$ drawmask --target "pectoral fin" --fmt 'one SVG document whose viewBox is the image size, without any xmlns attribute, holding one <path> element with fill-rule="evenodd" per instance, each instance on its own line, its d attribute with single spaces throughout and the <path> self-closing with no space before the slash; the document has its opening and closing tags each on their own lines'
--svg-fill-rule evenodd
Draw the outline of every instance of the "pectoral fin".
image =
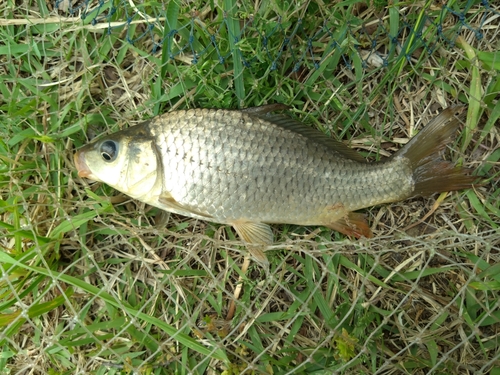
<svg viewBox="0 0 500 375">
<path fill-rule="evenodd" d="M 190 206 L 182 204 L 178 202 L 174 199 L 170 193 L 164 192 L 157 200 L 168 210 L 188 216 L 191 216 L 192 214 L 208 219 L 214 218 L 210 215 L 199 211 Z"/>
<path fill-rule="evenodd" d="M 273 234 L 271 229 L 269 225 L 262 223 L 250 222 L 239 221 L 235 222 L 230 223 L 234 228 L 243 241 L 250 244 L 259 245 L 269 245 L 273 243 Z"/>
</svg>

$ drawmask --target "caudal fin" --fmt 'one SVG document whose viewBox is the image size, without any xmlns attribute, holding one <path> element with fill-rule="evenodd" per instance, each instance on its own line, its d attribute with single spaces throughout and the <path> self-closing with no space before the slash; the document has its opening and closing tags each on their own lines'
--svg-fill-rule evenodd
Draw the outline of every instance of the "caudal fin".
<svg viewBox="0 0 500 375">
<path fill-rule="evenodd" d="M 406 146 L 395 154 L 393 158 L 403 157 L 408 159 L 414 172 L 413 171 L 414 188 L 413 195 L 418 196 L 428 196 L 432 194 L 441 192 L 466 189 L 471 187 L 473 183 L 479 177 L 471 175 L 472 170 L 455 166 L 451 163 L 443 160 L 439 154 L 446 146 L 455 134 L 464 115 L 463 107 L 451 107 L 444 110 L 436 117 L 421 131 L 414 137 L 410 140 Z"/>
</svg>

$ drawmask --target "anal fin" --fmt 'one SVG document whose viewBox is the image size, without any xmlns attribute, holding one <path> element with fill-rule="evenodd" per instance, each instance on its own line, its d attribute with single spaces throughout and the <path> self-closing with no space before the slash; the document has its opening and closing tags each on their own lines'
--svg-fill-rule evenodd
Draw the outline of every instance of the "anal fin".
<svg viewBox="0 0 500 375">
<path fill-rule="evenodd" d="M 330 228 L 346 235 L 351 236 L 358 238 L 362 237 L 371 238 L 374 236 L 366 220 L 365 215 L 358 213 L 353 212 L 349 212 L 346 216 L 332 223 L 325 225 Z"/>
</svg>

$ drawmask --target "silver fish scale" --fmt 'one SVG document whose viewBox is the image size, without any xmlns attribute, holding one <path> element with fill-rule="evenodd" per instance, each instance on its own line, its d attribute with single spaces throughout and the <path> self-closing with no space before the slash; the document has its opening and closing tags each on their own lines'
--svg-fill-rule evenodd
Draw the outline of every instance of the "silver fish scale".
<svg viewBox="0 0 500 375">
<path fill-rule="evenodd" d="M 268 121 L 263 117 L 258 117 L 244 112 L 224 110 L 197 109 L 185 111 L 176 111 L 157 118 L 148 124 L 155 141 L 163 164 L 163 189 L 182 205 L 196 208 L 197 212 L 213 217 L 214 222 L 228 223 L 235 219 L 271 223 L 317 224 L 318 212 L 329 206 L 341 205 L 350 211 L 373 205 L 405 198 L 411 194 L 412 188 L 411 170 L 405 160 L 396 158 L 384 163 L 362 163 L 348 159 L 326 146 L 313 141 L 309 138 Z"/>
</svg>

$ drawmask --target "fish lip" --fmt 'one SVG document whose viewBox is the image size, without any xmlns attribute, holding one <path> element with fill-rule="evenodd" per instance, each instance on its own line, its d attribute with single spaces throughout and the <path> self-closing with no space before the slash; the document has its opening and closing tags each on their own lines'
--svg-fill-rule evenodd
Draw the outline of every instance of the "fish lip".
<svg viewBox="0 0 500 375">
<path fill-rule="evenodd" d="M 93 177 L 91 170 L 88 167 L 85 158 L 85 153 L 81 151 L 77 151 L 74 156 L 75 165 L 78 172 L 78 176 L 81 177 L 89 178 L 90 179 L 94 179 L 94 175 Z"/>
</svg>

